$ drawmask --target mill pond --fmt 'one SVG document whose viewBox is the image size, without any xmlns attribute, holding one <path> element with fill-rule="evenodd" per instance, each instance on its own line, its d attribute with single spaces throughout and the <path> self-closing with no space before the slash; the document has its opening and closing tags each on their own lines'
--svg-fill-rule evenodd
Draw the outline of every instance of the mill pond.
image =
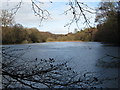
<svg viewBox="0 0 120 90">
<path fill-rule="evenodd" d="M 13 45 L 4 45 L 1 47 L 9 47 L 13 49 L 22 49 L 25 51 L 24 55 L 20 56 L 24 58 L 35 59 L 37 58 L 38 60 L 43 59 L 47 59 L 51 58 L 55 59 L 57 63 L 61 63 L 66 61 L 68 62 L 68 66 L 70 66 L 74 71 L 79 73 L 79 74 L 87 72 L 92 74 L 94 76 L 98 77 L 98 79 L 101 79 L 106 80 L 101 84 L 96 87 L 111 88 L 117 88 L 118 86 L 118 68 L 114 62 L 115 61 L 120 60 L 117 58 L 112 58 L 114 57 L 118 57 L 119 55 L 119 51 L 118 53 L 119 47 L 117 46 L 112 46 L 107 44 L 103 44 L 99 42 L 48 42 L 44 43 L 37 43 L 31 44 Z M 18 52 L 19 54 L 19 51 Z"/>
</svg>

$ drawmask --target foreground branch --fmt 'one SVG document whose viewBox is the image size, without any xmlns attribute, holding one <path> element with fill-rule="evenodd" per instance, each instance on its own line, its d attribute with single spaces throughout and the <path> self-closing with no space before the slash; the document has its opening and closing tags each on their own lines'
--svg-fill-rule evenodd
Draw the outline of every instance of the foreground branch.
<svg viewBox="0 0 120 90">
<path fill-rule="evenodd" d="M 3 88 L 7 89 L 8 88 L 18 88 L 22 86 L 22 88 L 27 88 L 27 87 L 35 89 L 40 89 L 42 84 L 43 85 L 46 87 L 51 88 L 72 88 L 74 87 L 79 88 L 77 87 L 84 88 L 89 88 L 96 84 L 100 82 L 97 79 L 97 77 L 92 77 L 94 76 L 87 74 L 89 73 L 85 73 L 80 76 L 75 72 L 67 65 L 69 63 L 67 62 L 59 63 L 57 64 L 53 58 L 49 58 L 48 60 L 44 59 L 40 59 L 36 58 L 31 60 L 26 58 L 27 59 L 23 58 L 22 57 L 22 54 L 19 53 L 24 53 L 23 52 L 18 52 L 23 50 L 21 49 L 20 51 L 19 49 L 3 48 L 3 60 L 2 65 L 3 65 L 2 69 L 3 79 Z M 21 57 L 18 58 L 19 54 L 21 56 Z M 18 53 L 17 55 L 14 54 Z M 17 59 L 15 59 L 16 57 Z M 12 53 L 9 53 L 10 52 Z"/>
</svg>

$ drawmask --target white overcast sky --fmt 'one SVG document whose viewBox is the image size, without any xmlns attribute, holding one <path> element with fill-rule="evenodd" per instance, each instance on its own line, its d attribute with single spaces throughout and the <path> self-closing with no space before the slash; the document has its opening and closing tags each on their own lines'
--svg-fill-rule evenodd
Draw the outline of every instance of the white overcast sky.
<svg viewBox="0 0 120 90">
<path fill-rule="evenodd" d="M 21 24 L 25 27 L 34 27 L 38 29 L 40 30 L 38 31 L 46 31 L 57 34 L 64 34 L 68 33 L 68 27 L 64 27 L 64 25 L 68 23 L 72 18 L 72 14 L 68 13 L 70 14 L 67 15 L 61 14 L 70 7 L 67 5 L 66 4 L 68 0 L 41 0 L 39 1 L 44 1 L 45 3 L 41 6 L 43 9 L 47 9 L 50 13 L 51 14 L 51 18 L 47 20 L 42 22 L 42 26 L 39 26 L 40 22 L 39 24 L 39 18 L 35 16 L 34 15 L 33 11 L 32 10 L 31 3 L 29 1 L 31 0 L 22 0 L 27 2 L 24 2 L 19 10 L 16 15 L 15 18 L 16 23 L 20 23 Z M 2 5 L 2 9 L 10 9 L 14 7 L 17 3 L 16 1 L 20 1 L 18 0 L 8 0 L 6 3 L 6 0 L 1 1 L 3 2 Z M 100 0 L 84 0 L 86 4 L 89 4 L 87 5 L 93 8 L 96 8 L 97 7 Z M 92 24 L 94 23 L 95 15 L 93 14 L 94 15 L 88 14 L 85 15 L 89 18 L 90 22 L 91 20 L 91 25 L 95 26 Z M 83 19 L 82 17 L 80 20 L 79 26 L 81 29 L 84 28 L 83 21 L 82 23 Z M 76 27 L 76 26 L 74 23 L 72 26 L 71 24 L 70 32 L 74 32 L 74 30 Z M 49 3 L 46 1 L 53 1 L 53 3 Z M 83 0 L 79 0 L 81 1 Z"/>
</svg>

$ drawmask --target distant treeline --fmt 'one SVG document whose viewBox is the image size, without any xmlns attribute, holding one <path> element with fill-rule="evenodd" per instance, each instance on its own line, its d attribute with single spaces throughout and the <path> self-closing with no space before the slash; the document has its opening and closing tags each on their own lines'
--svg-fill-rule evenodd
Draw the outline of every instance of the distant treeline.
<svg viewBox="0 0 120 90">
<path fill-rule="evenodd" d="M 119 41 L 116 39 L 117 35 L 113 33 L 112 33 L 114 29 L 112 27 L 112 31 L 111 29 L 107 31 L 108 30 L 99 30 L 96 28 L 87 28 L 83 30 L 75 32 L 76 33 L 69 33 L 65 35 L 61 34 L 53 34 L 49 32 L 42 32 L 40 31 L 36 28 L 24 28 L 22 25 L 18 24 L 17 24 L 12 27 L 2 27 L 2 43 L 5 44 L 16 44 L 33 43 L 38 43 L 42 42 L 55 41 L 90 41 L 107 42 L 111 42 L 116 43 Z M 106 34 L 110 34 L 111 32 L 111 35 L 107 35 L 106 37 Z"/>
<path fill-rule="evenodd" d="M 5 44 L 13 44 L 28 43 L 37 43 L 41 42 L 54 41 L 79 41 L 77 40 L 82 41 L 93 41 L 95 36 L 95 34 L 97 30 L 96 28 L 89 28 L 84 30 L 78 31 L 75 33 L 69 33 L 65 35 L 61 34 L 53 34 L 49 32 L 40 32 L 38 29 L 34 28 L 25 28 L 21 25 L 20 24 L 16 24 L 16 25 L 9 27 L 10 26 L 4 27 L 2 27 L 2 43 Z"/>
<path fill-rule="evenodd" d="M 21 25 L 19 24 L 17 24 L 11 27 L 6 26 L 8 27 L 2 27 L 2 43 L 5 44 L 13 44 L 28 43 L 35 43 L 42 42 L 46 42 L 46 40 L 47 38 L 52 36 L 52 34 L 47 32 L 41 32 L 37 30 L 39 29 L 33 28 L 25 28 Z"/>
</svg>

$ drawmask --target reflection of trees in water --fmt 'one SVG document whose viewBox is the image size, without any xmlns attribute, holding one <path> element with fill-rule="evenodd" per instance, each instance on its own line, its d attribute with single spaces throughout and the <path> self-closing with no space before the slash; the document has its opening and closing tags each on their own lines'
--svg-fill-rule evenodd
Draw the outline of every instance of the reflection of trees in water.
<svg viewBox="0 0 120 90">
<path fill-rule="evenodd" d="M 102 83 L 101 82 L 98 78 L 93 76 L 92 74 L 87 72 L 80 75 L 79 76 L 76 71 L 75 73 L 69 66 L 68 68 L 67 62 L 60 63 L 56 63 L 54 59 L 52 58 L 47 59 L 49 60 L 43 59 L 39 59 L 37 58 L 33 60 L 22 58 L 22 57 L 26 51 L 27 52 L 28 49 L 13 49 L 10 47 L 8 47 L 4 48 L 3 46 L 2 51 L 2 56 L 3 60 L 2 65 L 3 83 L 3 88 L 7 89 L 8 88 L 18 88 L 16 87 L 29 88 L 38 89 L 42 86 L 40 85 L 44 85 L 44 87 L 53 88 L 71 88 L 75 87 L 86 88 L 91 88 L 98 84 Z"/>
<path fill-rule="evenodd" d="M 120 66 L 119 67 L 120 61 L 119 62 L 120 58 L 120 57 L 107 54 L 106 55 L 99 59 L 97 64 L 95 65 L 98 66 L 109 68 L 119 68 Z"/>
</svg>

